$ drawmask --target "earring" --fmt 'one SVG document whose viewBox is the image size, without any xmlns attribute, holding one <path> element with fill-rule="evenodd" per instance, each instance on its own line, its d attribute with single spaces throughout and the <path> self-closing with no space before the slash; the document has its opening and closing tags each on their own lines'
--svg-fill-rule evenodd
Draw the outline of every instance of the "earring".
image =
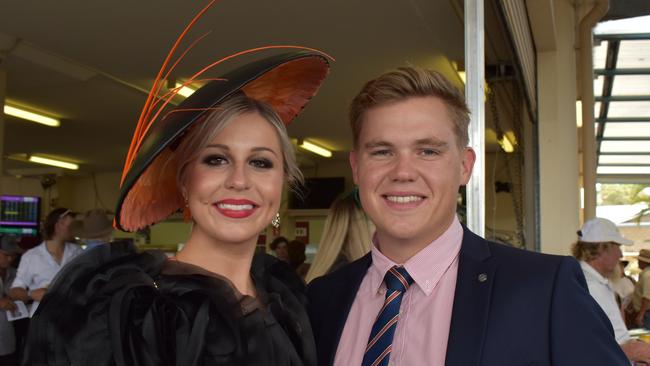
<svg viewBox="0 0 650 366">
<path fill-rule="evenodd" d="M 184 222 L 188 222 L 190 221 L 192 217 L 191 212 L 189 206 L 188 198 L 184 196 L 184 203 L 183 214 Z"/>
<path fill-rule="evenodd" d="M 276 213 L 275 217 L 272 219 L 271 224 L 275 229 L 279 228 L 281 222 L 279 213 Z"/>
<path fill-rule="evenodd" d="M 183 210 L 183 216 L 184 222 L 190 222 L 192 218 L 192 215 L 189 206 L 186 205 Z"/>
</svg>

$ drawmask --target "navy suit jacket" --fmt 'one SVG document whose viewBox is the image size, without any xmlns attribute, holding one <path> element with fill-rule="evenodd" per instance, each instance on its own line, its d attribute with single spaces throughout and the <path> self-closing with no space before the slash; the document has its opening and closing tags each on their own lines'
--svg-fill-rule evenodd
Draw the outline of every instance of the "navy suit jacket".
<svg viewBox="0 0 650 366">
<path fill-rule="evenodd" d="M 566 365 L 631 365 L 616 342 L 610 321 L 588 292 L 584 276 L 577 262 L 572 258 L 530 252 L 487 241 L 465 228 L 460 252 L 457 278 L 445 365 L 451 366 Z M 308 309 L 317 347 L 319 366 L 332 365 L 345 323 L 358 289 L 372 261 L 369 254 L 335 272 L 312 281 L 308 289 L 309 304 Z"/>
</svg>

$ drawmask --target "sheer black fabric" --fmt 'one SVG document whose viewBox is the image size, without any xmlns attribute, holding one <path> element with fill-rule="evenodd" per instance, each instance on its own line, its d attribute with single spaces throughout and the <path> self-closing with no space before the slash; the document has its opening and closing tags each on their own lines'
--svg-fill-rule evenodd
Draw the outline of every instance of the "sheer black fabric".
<svg viewBox="0 0 650 366">
<path fill-rule="evenodd" d="M 159 252 L 138 253 L 133 245 L 123 242 L 115 242 L 88 250 L 68 264 L 59 274 L 32 319 L 24 365 L 140 365 L 144 366 L 179 365 L 315 365 L 315 347 L 304 305 L 301 282 L 284 263 L 269 256 L 256 257 L 253 262 L 252 273 L 258 293 L 257 299 L 237 294 L 227 280 L 196 267 L 169 259 Z"/>
</svg>

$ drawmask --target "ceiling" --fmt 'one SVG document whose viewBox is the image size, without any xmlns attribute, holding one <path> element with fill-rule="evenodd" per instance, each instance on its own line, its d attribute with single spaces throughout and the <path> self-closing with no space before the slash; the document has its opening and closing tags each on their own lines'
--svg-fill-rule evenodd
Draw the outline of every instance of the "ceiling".
<svg viewBox="0 0 650 366">
<path fill-rule="evenodd" d="M 596 29 L 595 34 L 598 42 L 594 49 L 594 63 L 595 73 L 594 90 L 596 99 L 595 112 L 597 124 L 596 132 L 598 159 L 598 175 L 602 178 L 614 176 L 647 176 L 650 172 L 650 27 L 646 26 L 650 16 L 602 23 Z"/>
<path fill-rule="evenodd" d="M 80 163 L 80 173 L 120 171 L 128 146 L 148 90 L 168 50 L 185 25 L 207 2 L 172 0 L 106 1 L 68 0 L 53 1 L 29 0 L 15 1 L 0 0 L 0 69 L 6 70 L 6 100 L 61 118 L 61 127 L 53 128 L 6 116 L 3 156 L 37 153 Z M 293 138 L 310 138 L 335 151 L 333 159 L 346 159 L 351 146 L 346 107 L 364 82 L 395 66 L 411 64 L 438 69 L 462 87 L 450 62 L 463 60 L 463 23 L 458 1 L 409 0 L 405 1 L 379 0 L 368 2 L 349 0 L 319 1 L 281 0 L 272 1 L 230 0 L 220 2 L 206 13 L 186 39 L 192 40 L 209 30 L 211 34 L 194 48 L 177 68 L 174 77 L 182 79 L 212 61 L 244 49 L 271 44 L 304 45 L 322 50 L 336 57 L 330 76 L 319 93 L 302 114 L 288 129 Z M 508 61 L 511 55 L 492 2 L 486 2 L 486 62 Z M 43 173 L 41 166 L 12 159 L 4 159 L 4 170 L 10 174 L 30 175 Z M 299 161 L 303 164 L 320 164 L 323 160 L 309 153 L 299 152 Z M 215 71 L 222 74 L 242 62 L 260 56 L 253 56 L 226 63 Z M 497 145 L 489 143 L 488 150 Z"/>
</svg>

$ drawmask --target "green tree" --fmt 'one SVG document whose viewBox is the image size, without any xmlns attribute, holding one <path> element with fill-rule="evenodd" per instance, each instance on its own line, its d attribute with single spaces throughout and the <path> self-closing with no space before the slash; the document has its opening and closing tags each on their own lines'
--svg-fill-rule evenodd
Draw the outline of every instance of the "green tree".
<svg viewBox="0 0 650 366">
<path fill-rule="evenodd" d="M 650 203 L 650 195 L 646 195 L 644 190 L 650 186 L 643 184 L 601 184 L 600 194 L 602 201 L 601 205 L 626 205 L 638 203 Z"/>
</svg>

